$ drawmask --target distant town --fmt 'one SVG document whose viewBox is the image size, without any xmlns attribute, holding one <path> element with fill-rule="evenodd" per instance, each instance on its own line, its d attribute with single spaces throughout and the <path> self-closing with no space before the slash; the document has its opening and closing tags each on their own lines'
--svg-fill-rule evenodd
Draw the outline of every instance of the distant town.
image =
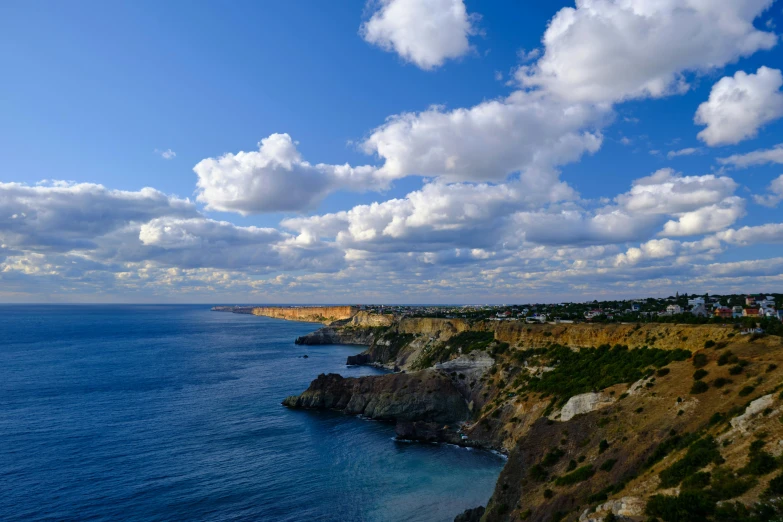
<svg viewBox="0 0 783 522">
<path fill-rule="evenodd" d="M 664 298 L 647 298 L 628 300 L 569 302 L 549 304 L 536 303 L 500 305 L 420 306 L 404 305 L 359 305 L 361 309 L 371 312 L 414 317 L 446 317 L 491 320 L 524 320 L 531 323 L 616 322 L 669 322 L 702 323 L 713 322 L 722 323 L 737 320 L 758 321 L 764 319 L 768 320 L 783 321 L 783 312 L 777 304 L 783 305 L 783 294 L 744 294 L 718 295 L 678 294 Z"/>
<path fill-rule="evenodd" d="M 718 295 L 678 293 L 665 298 L 646 298 L 627 300 L 568 302 L 549 304 L 536 303 L 500 305 L 422 306 L 391 305 L 360 305 L 361 309 L 371 313 L 392 314 L 405 317 L 424 317 L 461 318 L 498 321 L 513 320 L 531 323 L 565 324 L 586 322 L 599 323 L 638 323 L 645 322 L 703 324 L 711 323 L 724 324 L 733 324 L 749 333 L 783 333 L 783 294 L 774 293 Z"/>
</svg>

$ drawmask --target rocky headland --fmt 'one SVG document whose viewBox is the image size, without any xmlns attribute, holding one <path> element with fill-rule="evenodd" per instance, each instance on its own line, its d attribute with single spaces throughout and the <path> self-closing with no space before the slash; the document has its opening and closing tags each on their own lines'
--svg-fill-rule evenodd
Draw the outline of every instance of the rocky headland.
<svg viewBox="0 0 783 522">
<path fill-rule="evenodd" d="M 458 520 L 529 521 L 747 521 L 780 520 L 783 515 L 783 422 L 783 348 L 780 336 L 742 335 L 738 329 L 718 325 L 622 324 L 531 325 L 513 321 L 470 322 L 458 319 L 374 318 L 359 312 L 346 321 L 332 325 L 297 340 L 301 344 L 362 344 L 368 348 L 348 363 L 373 364 L 398 371 L 385 375 L 348 379 L 335 375 L 321 375 L 301 394 L 284 400 L 289 408 L 334 410 L 394 423 L 400 438 L 445 442 L 500 450 L 509 456 L 487 507 L 463 513 Z"/>
<path fill-rule="evenodd" d="M 212 311 L 228 312 L 244 314 L 248 314 L 286 320 L 308 322 L 322 323 L 327 325 L 349 320 L 359 312 L 359 308 L 351 306 L 290 306 L 268 307 L 242 306 L 213 306 Z"/>
</svg>

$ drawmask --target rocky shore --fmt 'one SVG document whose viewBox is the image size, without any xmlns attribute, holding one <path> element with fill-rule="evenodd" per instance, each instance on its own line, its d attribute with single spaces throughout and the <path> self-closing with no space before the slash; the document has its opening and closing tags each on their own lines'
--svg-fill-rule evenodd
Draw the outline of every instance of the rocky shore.
<svg viewBox="0 0 783 522">
<path fill-rule="evenodd" d="M 628 521 L 733 520 L 762 521 L 753 513 L 780 513 L 783 491 L 783 424 L 778 420 L 783 412 L 783 347 L 780 337 L 743 336 L 730 327 L 663 324 L 641 325 L 529 325 L 519 322 L 472 323 L 449 319 L 369 319 L 358 314 L 343 323 L 334 324 L 297 340 L 301 344 L 366 344 L 368 349 L 346 362 L 397 368 L 397 373 L 351 379 L 332 374 L 319 376 L 301 395 L 285 398 L 284 405 L 299 409 L 328 409 L 394 423 L 398 438 L 496 449 L 509 455 L 487 507 L 464 512 L 457 521 Z"/>
</svg>

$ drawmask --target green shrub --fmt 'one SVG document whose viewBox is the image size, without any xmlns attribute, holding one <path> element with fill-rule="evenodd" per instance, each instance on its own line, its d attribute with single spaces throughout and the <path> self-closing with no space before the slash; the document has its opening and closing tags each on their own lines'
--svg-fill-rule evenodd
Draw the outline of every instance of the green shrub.
<svg viewBox="0 0 783 522">
<path fill-rule="evenodd" d="M 590 478 L 594 475 L 595 471 L 592 465 L 587 465 L 578 468 L 572 472 L 556 479 L 555 484 L 558 486 L 566 486 L 582 482 Z"/>
<path fill-rule="evenodd" d="M 755 390 L 755 386 L 745 386 L 745 387 L 741 389 L 738 395 L 742 397 L 746 396 L 750 394 Z"/>
<path fill-rule="evenodd" d="M 695 381 L 692 386 L 691 390 L 690 391 L 691 394 L 698 394 L 706 392 L 709 388 L 709 385 L 703 381 Z"/>
<path fill-rule="evenodd" d="M 554 494 L 554 492 L 550 489 L 545 489 L 543 493 L 543 496 L 548 499 L 549 499 L 553 498 Z"/>
<path fill-rule="evenodd" d="M 706 494 L 700 491 L 683 491 L 677 497 L 658 495 L 651 497 L 648 502 L 645 511 L 647 515 L 660 518 L 667 522 L 703 522 L 709 519 L 715 511 L 715 502 L 710 499 Z"/>
<path fill-rule="evenodd" d="M 773 496 L 779 496 L 783 495 L 783 473 L 782 473 L 770 480 L 768 487 L 763 494 L 768 497 Z"/>
<path fill-rule="evenodd" d="M 573 460 L 570 460 L 568 465 L 566 469 L 566 471 L 572 471 L 576 469 L 577 468 L 577 464 L 575 460 L 571 459 Z"/>
<path fill-rule="evenodd" d="M 747 475 L 762 476 L 770 473 L 778 468 L 778 461 L 770 454 L 762 450 L 765 441 L 757 440 L 751 445 L 748 462 L 744 467 L 739 470 L 739 474 Z"/>
<path fill-rule="evenodd" d="M 681 487 L 682 490 L 691 490 L 695 489 L 698 490 L 703 489 L 709 485 L 711 480 L 711 474 L 707 472 L 698 472 L 683 480 Z"/>
<path fill-rule="evenodd" d="M 544 457 L 541 462 L 541 465 L 545 467 L 550 467 L 557 463 L 565 454 L 565 451 L 559 448 L 552 448 Z"/>
<path fill-rule="evenodd" d="M 725 351 L 727 352 L 722 353 L 717 362 L 718 365 L 721 366 L 728 364 L 733 364 L 738 362 L 739 358 L 730 351 Z"/>
<path fill-rule="evenodd" d="M 755 478 L 743 478 L 737 477 L 735 473 L 726 468 L 718 467 L 713 470 L 711 481 L 710 496 L 716 501 L 726 500 L 740 496 L 755 486 L 757 482 Z"/>
<path fill-rule="evenodd" d="M 699 368 L 703 367 L 704 366 L 708 363 L 708 359 L 706 354 L 702 353 L 698 353 L 693 356 L 693 358 L 692 362 L 694 367 Z"/>
<path fill-rule="evenodd" d="M 596 389 L 603 389 L 619 383 L 637 381 L 643 377 L 646 369 L 650 367 L 660 368 L 674 361 L 682 361 L 691 356 L 688 350 L 666 350 L 645 348 L 630 350 L 624 346 L 616 346 L 611 348 L 606 344 L 595 349 L 574 351 L 569 348 L 560 346 L 553 347 L 541 356 L 545 363 L 556 368 L 552 371 L 546 372 L 540 377 L 530 379 L 527 386 L 531 391 L 549 393 L 564 399 Z"/>
<path fill-rule="evenodd" d="M 657 370 L 656 374 L 658 377 L 662 377 L 669 374 L 670 373 L 670 369 L 668 368 L 662 368 L 658 370 Z"/>
<path fill-rule="evenodd" d="M 721 377 L 719 377 L 714 380 L 712 384 L 714 388 L 720 388 L 727 384 L 732 384 L 730 383 L 734 382 L 729 379 Z"/>
<path fill-rule="evenodd" d="M 707 340 L 705 343 L 704 347 L 707 348 L 711 348 L 715 346 L 716 345 L 715 341 L 711 340 Z"/>
<path fill-rule="evenodd" d="M 694 371 L 693 378 L 695 380 L 700 380 L 707 375 L 709 375 L 707 371 L 703 369 L 700 369 L 695 372 Z"/>
<path fill-rule="evenodd" d="M 599 470 L 608 472 L 609 471 L 613 468 L 617 461 L 617 459 L 608 459 L 598 468 L 601 469 Z"/>
<path fill-rule="evenodd" d="M 733 366 L 729 368 L 729 374 L 732 375 L 738 375 L 742 373 L 743 372 L 743 368 L 742 366 L 738 364 Z"/>
<path fill-rule="evenodd" d="M 660 473 L 661 487 L 666 488 L 676 486 L 684 479 L 695 473 L 705 466 L 712 463 L 722 463 L 723 459 L 720 455 L 716 441 L 712 438 L 702 438 L 691 444 L 685 456 Z"/>
<path fill-rule="evenodd" d="M 529 472 L 530 477 L 534 480 L 538 482 L 542 482 L 546 480 L 548 476 L 548 474 L 544 468 L 540 464 L 536 464 L 531 466 Z"/>
</svg>

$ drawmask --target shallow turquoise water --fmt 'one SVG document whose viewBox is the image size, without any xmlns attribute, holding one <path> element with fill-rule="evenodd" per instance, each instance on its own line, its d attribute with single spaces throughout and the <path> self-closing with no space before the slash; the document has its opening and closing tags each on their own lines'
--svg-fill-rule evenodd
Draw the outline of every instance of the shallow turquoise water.
<svg viewBox="0 0 783 522">
<path fill-rule="evenodd" d="M 0 306 L 0 520 L 304 520 L 347 521 L 450 520 L 465 508 L 486 504 L 504 461 L 491 454 L 446 446 L 394 442 L 392 426 L 327 412 L 288 411 L 279 404 L 284 397 L 301 392 L 322 371 L 352 376 L 376 373 L 370 368 L 346 368 L 344 359 L 361 348 L 333 346 L 295 347 L 292 340 L 318 326 L 207 310 L 205 306 Z"/>
</svg>

